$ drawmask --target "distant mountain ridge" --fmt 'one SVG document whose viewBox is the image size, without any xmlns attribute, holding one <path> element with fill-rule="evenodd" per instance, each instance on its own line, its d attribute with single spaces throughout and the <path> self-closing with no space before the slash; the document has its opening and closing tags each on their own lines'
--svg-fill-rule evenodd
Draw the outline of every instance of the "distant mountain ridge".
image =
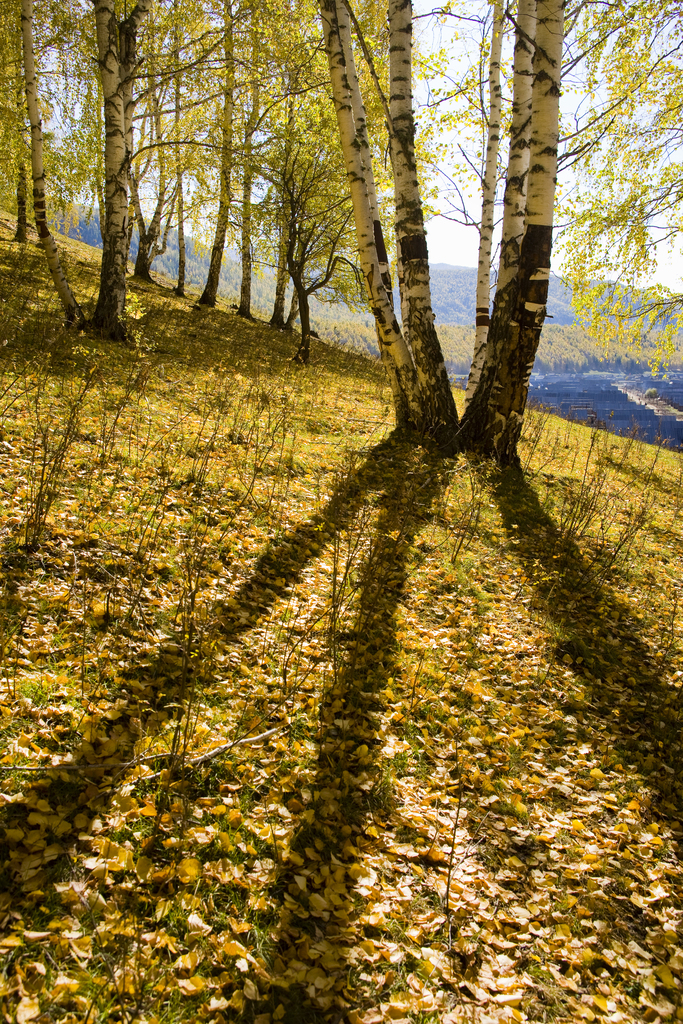
<svg viewBox="0 0 683 1024">
<path fill-rule="evenodd" d="M 473 267 L 465 267 L 441 263 L 430 264 L 430 272 L 433 310 L 437 318 L 437 323 L 470 326 L 474 324 L 477 269 Z M 547 315 L 552 324 L 564 326 L 574 324 L 575 318 L 571 305 L 571 289 L 557 276 L 551 273 Z"/>
</svg>

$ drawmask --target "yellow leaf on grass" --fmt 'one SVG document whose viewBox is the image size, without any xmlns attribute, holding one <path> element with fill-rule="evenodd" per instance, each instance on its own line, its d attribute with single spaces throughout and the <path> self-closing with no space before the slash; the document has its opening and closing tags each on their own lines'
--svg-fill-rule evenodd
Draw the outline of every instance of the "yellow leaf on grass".
<svg viewBox="0 0 683 1024">
<path fill-rule="evenodd" d="M 189 979 L 178 979 L 178 986 L 182 993 L 187 996 L 195 996 L 199 995 L 203 992 L 205 985 L 204 979 L 199 976 L 194 976 Z"/>
<path fill-rule="evenodd" d="M 40 1015 L 39 1001 L 37 997 L 29 997 L 25 996 L 19 1002 L 16 1013 L 16 1018 L 17 1024 L 23 1024 L 34 1019 Z"/>
<path fill-rule="evenodd" d="M 658 965 L 655 969 L 655 973 L 666 987 L 674 989 L 676 988 L 676 982 L 668 966 L 666 965 Z"/>
<path fill-rule="evenodd" d="M 251 979 L 247 978 L 244 983 L 244 994 L 246 998 L 252 1001 L 257 1001 L 261 998 L 260 993 L 256 985 Z"/>
<path fill-rule="evenodd" d="M 202 863 L 196 858 L 188 858 L 179 862 L 177 866 L 177 873 L 182 883 L 188 883 L 196 880 L 202 875 Z"/>
<path fill-rule="evenodd" d="M 314 911 L 319 912 L 328 909 L 328 903 L 323 897 L 316 893 L 314 893 L 310 896 L 309 905 Z"/>
<path fill-rule="evenodd" d="M 190 971 L 195 969 L 198 965 L 201 957 L 197 951 L 193 950 L 177 958 L 174 964 L 175 969 Z"/>
<path fill-rule="evenodd" d="M 240 1011 L 244 1008 L 244 995 L 241 989 L 236 989 L 233 993 L 230 1001 L 230 1005 L 237 1010 Z"/>
<path fill-rule="evenodd" d="M 198 914 L 193 913 L 188 916 L 188 933 L 190 938 L 196 938 L 196 937 L 209 934 L 212 930 L 212 926 L 204 922 Z"/>
<path fill-rule="evenodd" d="M 607 999 L 601 995 L 593 995 L 593 1005 L 603 1013 L 607 1013 L 608 1011 Z"/>
<path fill-rule="evenodd" d="M 523 997 L 524 993 L 519 991 L 517 992 L 503 993 L 493 996 L 494 1001 L 501 1005 L 513 1007 L 518 1007 Z"/>
<path fill-rule="evenodd" d="M 146 881 L 154 866 L 153 860 L 145 856 L 140 856 L 135 866 L 135 870 L 138 877 L 141 881 Z"/>
<path fill-rule="evenodd" d="M 51 995 L 54 997 L 61 992 L 68 991 L 76 991 L 79 986 L 78 980 L 60 972 L 54 980 L 50 988 Z"/>
<path fill-rule="evenodd" d="M 589 773 L 590 777 L 591 777 L 599 781 L 605 780 L 606 776 L 601 769 L 597 768 L 593 768 Z"/>
<path fill-rule="evenodd" d="M 229 956 L 243 956 L 247 954 L 246 948 L 239 942 L 232 940 L 227 940 L 222 947 L 224 953 Z"/>
</svg>

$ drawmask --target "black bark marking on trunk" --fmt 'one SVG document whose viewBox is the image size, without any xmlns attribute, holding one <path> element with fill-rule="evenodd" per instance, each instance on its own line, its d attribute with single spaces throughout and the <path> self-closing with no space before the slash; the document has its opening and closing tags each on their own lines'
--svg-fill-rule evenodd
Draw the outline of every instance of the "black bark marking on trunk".
<svg viewBox="0 0 683 1024">
<path fill-rule="evenodd" d="M 384 264 L 388 263 L 388 258 L 381 225 L 380 220 L 374 220 L 374 239 L 379 263 Z"/>
<path fill-rule="evenodd" d="M 400 239 L 400 243 L 401 257 L 404 264 L 413 260 L 428 260 L 428 252 L 426 238 L 423 234 L 416 234 L 414 235 L 407 235 Z"/>
</svg>

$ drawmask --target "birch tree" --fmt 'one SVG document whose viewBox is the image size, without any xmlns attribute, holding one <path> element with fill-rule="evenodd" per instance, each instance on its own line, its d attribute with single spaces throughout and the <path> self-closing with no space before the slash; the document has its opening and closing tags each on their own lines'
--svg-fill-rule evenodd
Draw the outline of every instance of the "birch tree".
<svg viewBox="0 0 683 1024">
<path fill-rule="evenodd" d="M 234 17 L 232 0 L 224 0 L 223 9 L 224 57 L 219 178 L 219 202 L 206 285 L 197 303 L 211 307 L 216 305 L 217 293 L 230 213 L 233 157 L 235 85 L 234 36 Z"/>
<path fill-rule="evenodd" d="M 161 108 L 165 97 L 154 75 L 149 72 L 146 98 L 149 106 L 144 117 L 140 141 L 146 150 L 146 166 L 143 172 L 140 159 L 133 161 L 130 178 L 130 189 L 138 235 L 138 248 L 134 271 L 136 277 L 151 282 L 151 264 L 157 255 L 162 255 L 165 250 L 171 219 L 174 211 L 176 195 L 172 176 L 167 165 L 167 152 L 165 144 L 168 139 L 168 127 L 163 121 Z M 148 223 L 143 210 L 139 187 L 145 175 L 154 166 L 156 179 L 155 184 L 156 199 L 152 215 Z M 166 217 L 166 231 L 162 230 L 164 217 Z M 146 126 L 149 130 L 148 135 L 144 132 Z"/>
<path fill-rule="evenodd" d="M 177 296 L 184 297 L 185 293 L 186 258 L 185 225 L 184 195 L 183 188 L 183 165 L 180 148 L 181 100 L 181 75 L 177 69 L 173 79 L 174 97 L 174 115 L 175 161 L 177 216 L 178 257 L 178 270 L 177 281 L 174 291 Z M 180 36 L 178 24 L 174 28 L 175 58 L 177 64 L 180 59 Z"/>
<path fill-rule="evenodd" d="M 488 83 L 489 101 L 486 150 L 482 190 L 482 205 L 479 232 L 480 236 L 475 306 L 475 344 L 466 392 L 466 403 L 470 400 L 478 382 L 483 364 L 490 320 L 489 315 L 491 279 L 491 257 L 494 226 L 501 116 L 501 82 L 500 65 L 503 37 L 504 14 L 502 2 L 496 0 L 493 10 Z"/>
<path fill-rule="evenodd" d="M 126 299 L 126 276 L 128 249 L 128 195 L 132 140 L 133 96 L 133 77 L 138 67 L 137 36 L 140 25 L 152 6 L 152 0 L 139 0 L 125 19 L 119 21 L 114 0 L 95 0 L 95 10 L 99 65 L 104 105 L 105 151 L 105 221 L 99 295 L 93 319 L 94 327 L 115 340 L 124 340 L 125 334 L 122 318 Z"/>
<path fill-rule="evenodd" d="M 444 437 L 453 436 L 459 423 L 449 379 L 435 327 L 432 308 L 427 245 L 415 155 L 415 129 L 412 90 L 412 0 L 389 0 L 388 16 L 390 67 L 389 127 L 395 202 L 395 231 L 400 272 L 399 279 L 402 296 L 402 307 L 406 310 L 408 335 L 422 392 L 426 421 Z"/>
<path fill-rule="evenodd" d="M 564 0 L 538 0 L 531 105 L 531 134 L 525 224 L 515 282 L 515 301 L 504 327 L 496 362 L 495 377 L 488 401 L 486 421 L 478 421 L 476 433 L 467 435 L 504 465 L 514 464 L 518 457 L 516 452 L 528 391 L 529 381 L 545 317 L 550 272 L 559 132 L 559 107 L 564 26 Z"/>
<path fill-rule="evenodd" d="M 240 248 L 242 275 L 239 306 L 237 312 L 241 316 L 251 320 L 252 241 L 252 192 L 254 185 L 254 137 L 259 121 L 260 89 L 258 77 L 258 69 L 254 68 L 254 78 L 251 84 L 249 111 L 245 124 L 242 158 L 241 244 Z M 255 57 L 256 44 L 252 48 L 252 62 Z"/>
<path fill-rule="evenodd" d="M 503 207 L 503 218 L 496 292 L 490 324 L 486 331 L 485 343 L 479 351 L 476 346 L 468 382 L 466 412 L 462 423 L 463 439 L 472 442 L 486 434 L 491 395 L 500 357 L 501 347 L 507 335 L 517 299 L 518 272 L 522 239 L 524 235 L 530 153 L 534 44 L 536 29 L 536 0 L 519 0 L 516 17 L 513 75 L 513 95 L 508 158 Z"/>
<path fill-rule="evenodd" d="M 47 224 L 45 181 L 43 162 L 43 135 L 38 103 L 33 34 L 33 0 L 22 0 L 21 15 L 22 43 L 27 108 L 31 130 L 31 158 L 33 189 L 33 204 L 36 226 L 40 243 L 46 255 L 48 265 L 56 290 L 64 308 L 67 321 L 82 325 L 84 321 L 83 313 L 73 294 L 63 269 L 56 244 Z"/>
<path fill-rule="evenodd" d="M 408 425 L 435 435 L 446 450 L 455 444 L 457 414 L 435 328 L 430 298 L 428 256 L 415 163 L 414 139 L 415 131 L 412 103 L 412 10 L 409 0 L 398 0 L 389 5 L 390 50 L 393 54 L 390 75 L 390 100 L 387 109 L 394 182 L 395 229 L 403 273 L 402 289 L 405 300 L 412 351 L 399 325 L 383 268 L 386 258 L 380 224 L 372 197 L 376 195 L 365 113 L 359 88 L 350 83 L 358 79 L 352 47 L 343 45 L 350 32 L 348 8 L 341 0 L 321 0 L 321 17 L 340 138 L 352 198 L 361 266 L 367 289 L 369 302 L 377 323 L 380 352 L 390 380 L 398 425 Z"/>
</svg>

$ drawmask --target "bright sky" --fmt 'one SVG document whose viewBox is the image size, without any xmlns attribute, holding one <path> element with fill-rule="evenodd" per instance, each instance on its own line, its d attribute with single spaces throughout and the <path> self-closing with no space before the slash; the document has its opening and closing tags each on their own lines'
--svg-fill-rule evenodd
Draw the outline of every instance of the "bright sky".
<svg viewBox="0 0 683 1024">
<path fill-rule="evenodd" d="M 447 220 L 441 217 L 437 217 L 429 221 L 427 226 L 429 255 L 431 263 L 447 263 L 452 265 L 473 267 L 477 266 L 479 238 L 478 231 L 472 227 L 465 227 Z"/>
</svg>

